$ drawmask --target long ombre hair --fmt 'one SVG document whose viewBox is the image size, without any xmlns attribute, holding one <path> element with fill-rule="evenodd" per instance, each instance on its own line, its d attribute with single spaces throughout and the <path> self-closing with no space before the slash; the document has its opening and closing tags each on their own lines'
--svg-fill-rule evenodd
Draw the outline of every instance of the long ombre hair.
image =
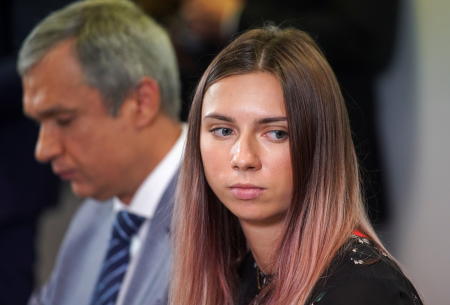
<svg viewBox="0 0 450 305">
<path fill-rule="evenodd" d="M 287 213 L 282 237 L 273 262 L 274 272 L 272 281 L 258 296 L 258 304 L 305 304 L 321 274 L 325 271 L 341 246 L 346 242 L 355 229 L 367 235 L 381 248 L 385 251 L 368 220 L 362 202 L 357 162 L 346 110 L 336 77 L 315 42 L 305 33 L 299 30 L 270 27 L 248 31 L 236 39 L 215 58 L 204 73 L 196 90 L 189 117 L 189 129 L 185 153 L 179 182 L 178 197 L 173 221 L 174 227 L 174 259 L 170 301 L 171 305 L 230 305 L 235 304 L 238 284 L 237 268 L 247 250 L 246 242 L 237 218 L 227 210 L 212 191 L 206 180 L 200 152 L 200 136 L 202 105 L 204 94 L 212 84 L 228 76 L 264 71 L 276 76 L 282 86 L 288 125 L 293 177 L 293 193 L 291 206 Z"/>
</svg>

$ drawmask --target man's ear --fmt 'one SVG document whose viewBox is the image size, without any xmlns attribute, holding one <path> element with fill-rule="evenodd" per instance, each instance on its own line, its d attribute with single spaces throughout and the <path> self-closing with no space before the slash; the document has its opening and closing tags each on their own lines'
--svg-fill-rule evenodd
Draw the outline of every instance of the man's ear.
<svg viewBox="0 0 450 305">
<path fill-rule="evenodd" d="M 130 97 L 132 101 L 133 120 L 136 127 L 141 128 L 146 126 L 152 123 L 152 122 L 157 116 L 159 112 L 161 103 L 160 90 L 159 86 L 156 80 L 152 78 L 146 76 L 141 79 L 135 89 L 133 93 Z"/>
</svg>

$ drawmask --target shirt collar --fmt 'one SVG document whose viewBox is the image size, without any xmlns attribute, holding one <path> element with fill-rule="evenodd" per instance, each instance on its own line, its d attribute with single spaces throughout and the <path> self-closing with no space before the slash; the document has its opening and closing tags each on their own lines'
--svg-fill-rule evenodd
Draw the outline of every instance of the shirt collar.
<svg viewBox="0 0 450 305">
<path fill-rule="evenodd" d="M 180 165 L 183 153 L 187 135 L 187 125 L 182 123 L 182 132 L 175 144 L 153 171 L 147 176 L 134 195 L 129 205 L 122 203 L 119 198 L 115 197 L 113 199 L 113 206 L 115 211 L 126 210 L 132 213 L 151 219 L 163 194 L 171 180 L 173 176 L 177 171 Z"/>
</svg>

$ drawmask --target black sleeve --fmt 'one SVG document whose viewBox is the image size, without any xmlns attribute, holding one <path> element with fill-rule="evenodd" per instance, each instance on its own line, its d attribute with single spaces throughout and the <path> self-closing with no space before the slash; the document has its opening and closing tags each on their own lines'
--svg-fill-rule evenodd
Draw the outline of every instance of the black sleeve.
<svg viewBox="0 0 450 305">
<path fill-rule="evenodd" d="M 327 291 L 325 293 L 322 299 L 318 302 L 313 304 L 322 305 L 415 305 L 414 296 L 411 291 L 400 282 L 396 280 L 377 278 L 354 278 L 341 283 Z"/>
</svg>

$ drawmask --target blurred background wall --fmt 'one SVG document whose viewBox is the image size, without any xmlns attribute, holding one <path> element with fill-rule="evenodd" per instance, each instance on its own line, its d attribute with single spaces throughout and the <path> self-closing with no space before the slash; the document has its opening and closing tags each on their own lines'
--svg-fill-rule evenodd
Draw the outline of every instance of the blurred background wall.
<svg viewBox="0 0 450 305">
<path fill-rule="evenodd" d="M 389 182 L 393 205 L 393 219 L 385 229 L 385 240 L 396 255 L 423 294 L 427 304 L 444 305 L 450 304 L 450 291 L 448 281 L 450 273 L 450 160 L 450 2 L 446 0 L 412 0 L 404 2 L 401 19 L 401 27 L 396 55 L 392 67 L 381 80 L 379 88 L 382 96 L 381 111 L 381 126 L 388 159 Z"/>
</svg>

